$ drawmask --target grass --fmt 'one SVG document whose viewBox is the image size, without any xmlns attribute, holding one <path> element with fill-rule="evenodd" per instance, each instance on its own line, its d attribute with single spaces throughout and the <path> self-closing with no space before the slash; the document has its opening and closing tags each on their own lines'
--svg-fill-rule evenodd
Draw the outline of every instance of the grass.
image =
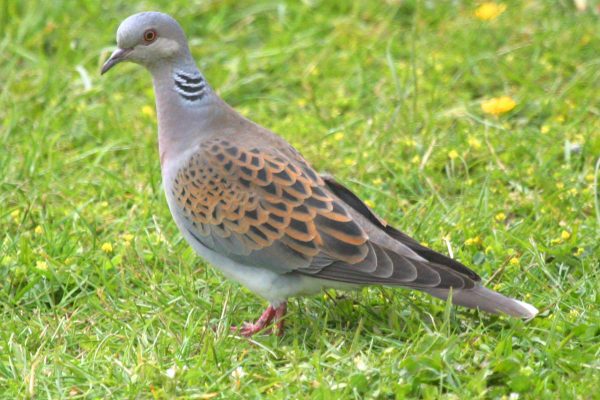
<svg viewBox="0 0 600 400">
<path fill-rule="evenodd" d="M 600 37 L 597 13 L 576 11 L 570 1 L 505 1 L 506 11 L 491 22 L 474 18 L 476 3 L 464 1 L 253 2 L 145 1 L 135 6 L 109 1 L 3 2 L 0 8 L 0 256 L 0 398 L 261 398 L 510 398 L 599 398 L 595 388 L 600 384 L 599 229 L 598 164 L 600 153 Z M 495 289 L 538 306 L 542 314 L 530 323 L 447 306 L 442 302 L 410 291 L 376 288 L 291 300 L 287 334 L 281 338 L 261 335 L 250 341 L 229 333 L 228 326 L 256 318 L 266 304 L 203 263 L 183 241 L 169 215 L 161 187 L 150 75 L 134 65 L 121 65 L 102 78 L 98 69 L 113 47 L 118 21 L 145 8 L 173 13 L 187 31 L 200 68 L 227 101 L 255 121 L 275 130 L 300 149 L 317 169 L 335 174 L 390 222 L 422 241 L 470 265 Z M 482 112 L 482 101 L 508 95 L 516 101 L 515 109 L 497 117 Z"/>
</svg>

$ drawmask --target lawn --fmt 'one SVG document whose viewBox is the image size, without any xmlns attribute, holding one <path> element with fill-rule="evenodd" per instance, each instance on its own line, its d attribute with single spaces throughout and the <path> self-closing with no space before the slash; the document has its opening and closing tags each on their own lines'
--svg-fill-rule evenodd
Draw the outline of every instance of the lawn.
<svg viewBox="0 0 600 400">
<path fill-rule="evenodd" d="M 0 10 L 0 398 L 260 398 L 412 398 L 595 399 L 600 382 L 600 202 L 598 185 L 600 152 L 600 17 L 592 6 L 580 13 L 570 1 L 505 1 L 496 9 L 478 10 L 479 3 L 466 1 L 170 1 L 36 1 L 2 0 Z M 133 13 L 149 8 L 175 15 L 187 33 L 200 68 L 222 97 L 243 114 L 287 138 L 320 171 L 335 174 L 389 222 L 437 250 L 453 256 L 476 270 L 490 287 L 534 304 L 542 313 L 529 322 L 452 307 L 420 293 L 378 287 L 291 300 L 286 334 L 281 338 L 264 335 L 249 340 L 229 332 L 229 326 L 256 318 L 267 304 L 227 279 L 192 253 L 171 220 L 161 186 L 153 95 L 149 73 L 134 65 L 120 65 L 101 78 L 99 68 L 113 49 L 118 22 Z"/>
</svg>

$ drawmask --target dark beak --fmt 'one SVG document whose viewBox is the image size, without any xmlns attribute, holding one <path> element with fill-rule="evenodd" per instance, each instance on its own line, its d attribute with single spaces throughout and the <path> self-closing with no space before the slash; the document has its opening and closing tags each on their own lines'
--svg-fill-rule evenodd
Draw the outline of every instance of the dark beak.
<svg viewBox="0 0 600 400">
<path fill-rule="evenodd" d="M 127 56 L 133 49 L 121 49 L 119 48 L 113 52 L 108 60 L 103 64 L 101 71 L 101 75 L 102 75 L 112 68 L 115 65 L 125 60 Z"/>
</svg>

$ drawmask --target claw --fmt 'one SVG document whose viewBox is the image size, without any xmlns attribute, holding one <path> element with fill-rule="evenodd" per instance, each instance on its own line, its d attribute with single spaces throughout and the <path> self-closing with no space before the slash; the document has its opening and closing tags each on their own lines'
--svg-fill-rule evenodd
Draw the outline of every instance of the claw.
<svg viewBox="0 0 600 400">
<path fill-rule="evenodd" d="M 284 331 L 284 322 L 283 318 L 285 315 L 287 307 L 285 302 L 276 308 L 270 305 L 267 308 L 256 322 L 257 323 L 252 323 L 244 322 L 241 327 L 231 326 L 231 332 L 238 332 L 245 337 L 250 337 L 259 332 L 265 331 L 268 333 L 272 333 L 271 329 L 264 331 L 275 319 L 275 326 L 274 333 L 278 336 L 282 336 Z"/>
</svg>

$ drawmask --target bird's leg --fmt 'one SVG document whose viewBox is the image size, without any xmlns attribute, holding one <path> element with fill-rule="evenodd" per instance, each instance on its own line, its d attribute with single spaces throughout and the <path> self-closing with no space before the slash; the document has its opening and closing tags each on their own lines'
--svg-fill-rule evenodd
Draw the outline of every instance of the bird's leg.
<svg viewBox="0 0 600 400">
<path fill-rule="evenodd" d="M 287 302 L 284 302 L 276 308 L 275 309 L 275 314 L 274 318 L 275 322 L 275 334 L 278 336 L 282 336 L 284 332 L 284 325 L 285 319 L 284 319 L 287 309 Z"/>
<path fill-rule="evenodd" d="M 239 330 L 242 335 L 246 337 L 250 337 L 256 333 L 262 331 L 265 327 L 269 325 L 275 316 L 277 311 L 271 304 L 267 308 L 255 323 L 249 323 L 245 322 Z M 232 326 L 232 330 L 236 330 L 236 328 Z"/>
<path fill-rule="evenodd" d="M 275 327 L 274 332 L 278 337 L 284 334 L 284 319 L 287 308 L 287 302 L 284 302 L 275 308 L 270 304 L 267 308 L 255 323 L 244 323 L 239 330 L 242 335 L 246 337 L 249 337 L 263 330 L 273 321 L 275 321 Z M 232 331 L 237 331 L 238 327 L 231 327 Z"/>
</svg>

